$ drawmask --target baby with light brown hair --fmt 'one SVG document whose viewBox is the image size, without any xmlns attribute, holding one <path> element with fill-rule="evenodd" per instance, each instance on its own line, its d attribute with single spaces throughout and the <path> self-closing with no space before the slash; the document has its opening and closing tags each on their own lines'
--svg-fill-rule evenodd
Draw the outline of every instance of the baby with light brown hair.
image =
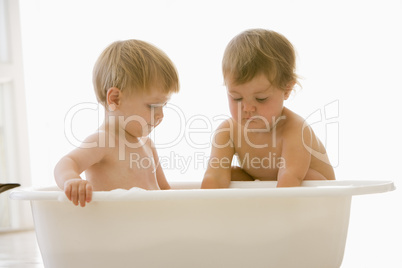
<svg viewBox="0 0 402 268">
<path fill-rule="evenodd" d="M 94 89 L 98 100 L 105 108 L 105 119 L 98 131 L 92 134 L 85 139 L 81 146 L 70 152 L 57 163 L 54 172 L 56 183 L 74 204 L 83 206 L 92 199 L 92 191 L 106 191 L 119 188 L 126 189 L 137 187 L 150 190 L 163 189 L 170 189 L 158 159 L 158 155 L 153 143 L 147 135 L 163 120 L 163 108 L 170 98 L 171 94 L 179 92 L 179 83 L 177 71 L 172 62 L 164 52 L 149 43 L 138 40 L 115 41 L 105 49 L 99 57 L 94 67 L 93 76 Z M 86 180 L 81 179 L 80 174 L 85 171 Z"/>
<path fill-rule="evenodd" d="M 335 180 L 335 175 L 323 145 L 304 119 L 284 106 L 284 101 L 287 100 L 295 84 L 298 83 L 295 71 L 296 58 L 293 46 L 283 35 L 273 31 L 261 29 L 251 29 L 241 33 L 231 40 L 224 53 L 222 65 L 223 75 L 226 87 L 231 117 L 223 122 L 217 129 L 212 144 L 212 149 L 207 170 L 201 188 L 227 188 L 232 180 L 277 180 L 277 187 L 300 186 L 303 180 Z M 238 158 L 239 166 L 232 166 L 232 161 L 235 154 Z"/>
</svg>

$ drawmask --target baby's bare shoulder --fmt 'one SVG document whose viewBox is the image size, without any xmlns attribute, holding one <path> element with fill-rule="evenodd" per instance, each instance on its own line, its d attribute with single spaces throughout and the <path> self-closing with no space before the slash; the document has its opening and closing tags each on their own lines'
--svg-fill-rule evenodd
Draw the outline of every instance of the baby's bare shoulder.
<svg viewBox="0 0 402 268">
<path fill-rule="evenodd" d="M 72 159 L 77 163 L 81 163 L 81 165 L 85 166 L 85 169 L 90 166 L 103 160 L 108 153 L 108 150 L 106 146 L 104 146 L 103 142 L 102 133 L 95 132 L 85 138 L 80 145 L 66 155 L 66 157 Z"/>
<path fill-rule="evenodd" d="M 229 131 L 234 128 L 235 122 L 232 118 L 229 118 L 225 120 L 217 127 L 217 130 L 227 130 Z"/>
<path fill-rule="evenodd" d="M 83 140 L 78 148 L 84 149 L 88 149 L 90 148 L 95 149 L 100 149 L 105 147 L 105 143 L 109 140 L 105 133 L 102 131 L 98 131 L 93 133 L 88 136 Z"/>
<path fill-rule="evenodd" d="M 283 131 L 287 134 L 292 135 L 292 134 L 296 135 L 297 134 L 304 129 L 304 128 L 309 127 L 307 123 L 304 118 L 290 110 L 286 108 L 284 108 L 283 114 L 285 123 L 283 126 Z"/>
<path fill-rule="evenodd" d="M 105 131 L 96 131 L 85 138 L 83 142 L 81 144 L 78 149 L 85 149 L 89 153 L 94 154 L 105 155 L 111 152 L 119 146 L 118 141 L 115 140 L 114 137 L 110 137 Z M 89 151 L 86 149 L 90 149 Z"/>
<path fill-rule="evenodd" d="M 101 131 L 96 131 L 98 132 L 95 132 L 91 134 L 84 139 L 84 142 L 91 142 L 98 141 L 105 137 L 105 132 Z"/>
<path fill-rule="evenodd" d="M 215 131 L 215 137 L 223 138 L 227 139 L 231 137 L 232 136 L 237 125 L 235 121 L 233 119 L 229 118 L 225 120 L 219 125 Z"/>
<path fill-rule="evenodd" d="M 225 120 L 217 127 L 217 128 L 214 133 L 214 136 L 212 142 L 213 145 L 219 145 L 219 146 L 231 144 L 232 146 L 233 135 L 236 123 L 230 118 Z"/>
<path fill-rule="evenodd" d="M 292 139 L 297 142 L 301 142 L 306 145 L 311 146 L 315 148 L 320 148 L 320 152 L 324 149 L 321 149 L 322 145 L 321 141 L 318 138 L 312 128 L 304 118 L 293 112 L 287 109 L 286 114 L 287 115 L 286 119 L 286 123 L 283 131 L 283 135 L 285 139 Z"/>
</svg>

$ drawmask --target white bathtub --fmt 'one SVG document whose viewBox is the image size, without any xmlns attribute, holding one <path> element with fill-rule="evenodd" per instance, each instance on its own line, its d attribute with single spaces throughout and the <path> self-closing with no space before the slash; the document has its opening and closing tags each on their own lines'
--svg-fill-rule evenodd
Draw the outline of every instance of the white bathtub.
<svg viewBox="0 0 402 268">
<path fill-rule="evenodd" d="M 44 263 L 46 268 L 97 267 L 166 267 L 170 268 L 217 267 L 221 268 L 268 267 L 315 268 L 340 267 L 343 258 L 349 220 L 351 200 L 353 195 L 377 193 L 394 190 L 394 183 L 384 181 L 308 181 L 303 183 L 303 187 L 291 188 L 275 188 L 276 182 L 232 182 L 231 189 L 199 190 L 200 183 L 170 183 L 175 190 L 163 191 L 130 191 L 94 192 L 93 201 L 84 208 L 77 207 L 66 201 L 64 193 L 55 188 L 45 188 L 33 190 L 18 190 L 11 193 L 10 198 L 31 201 L 38 242 Z"/>
</svg>

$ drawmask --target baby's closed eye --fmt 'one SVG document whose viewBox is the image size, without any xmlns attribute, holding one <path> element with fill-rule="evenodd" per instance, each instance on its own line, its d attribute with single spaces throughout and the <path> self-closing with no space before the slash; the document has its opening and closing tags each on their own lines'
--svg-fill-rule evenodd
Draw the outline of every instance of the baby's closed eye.
<svg viewBox="0 0 402 268">
<path fill-rule="evenodd" d="M 160 103 L 148 104 L 149 109 L 150 108 L 154 108 L 165 107 L 167 104 L 167 102 L 163 103 Z"/>
<path fill-rule="evenodd" d="M 266 98 L 256 98 L 257 102 L 262 103 L 266 101 L 267 99 L 268 101 L 268 97 L 264 97 Z"/>
</svg>

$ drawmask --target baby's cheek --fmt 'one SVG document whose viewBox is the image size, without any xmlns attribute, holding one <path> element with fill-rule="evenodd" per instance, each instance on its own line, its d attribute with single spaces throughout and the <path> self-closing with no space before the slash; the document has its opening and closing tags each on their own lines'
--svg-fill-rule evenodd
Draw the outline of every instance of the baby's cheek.
<svg viewBox="0 0 402 268">
<path fill-rule="evenodd" d="M 231 116 L 232 114 L 232 119 L 233 117 L 236 121 L 238 119 L 238 115 L 239 113 L 238 109 L 236 105 L 231 104 L 229 105 Z"/>
</svg>

